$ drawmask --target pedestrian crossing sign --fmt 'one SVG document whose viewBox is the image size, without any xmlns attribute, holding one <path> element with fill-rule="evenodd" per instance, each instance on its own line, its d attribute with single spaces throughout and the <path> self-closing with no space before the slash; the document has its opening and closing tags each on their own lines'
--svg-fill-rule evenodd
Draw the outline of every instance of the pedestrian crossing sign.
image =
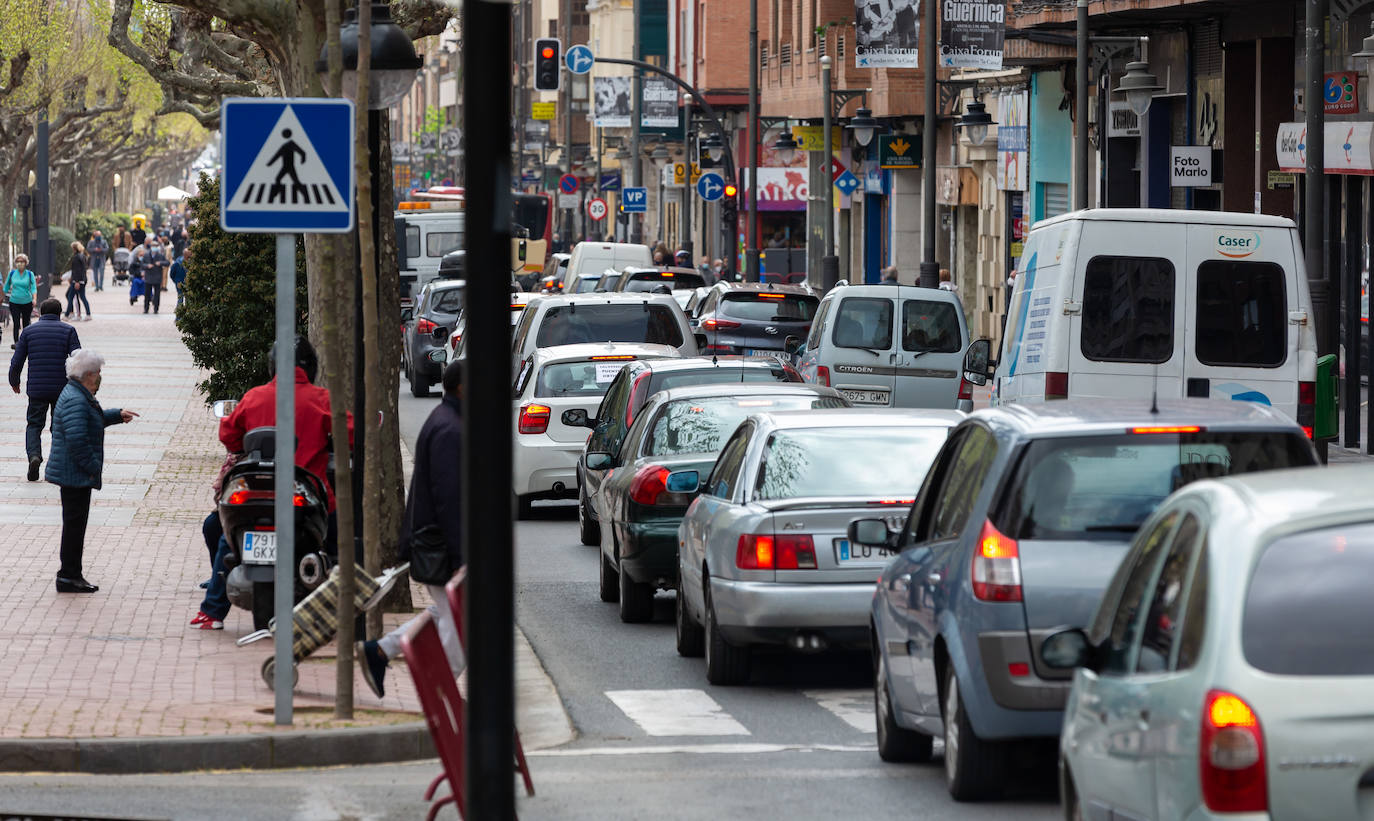
<svg viewBox="0 0 1374 821">
<path fill-rule="evenodd" d="M 221 121 L 223 176 L 221 180 L 220 219 L 223 229 L 232 232 L 285 233 L 346 233 L 353 229 L 355 205 L 354 148 L 354 106 L 350 100 L 326 98 L 228 98 L 222 102 Z"/>
</svg>

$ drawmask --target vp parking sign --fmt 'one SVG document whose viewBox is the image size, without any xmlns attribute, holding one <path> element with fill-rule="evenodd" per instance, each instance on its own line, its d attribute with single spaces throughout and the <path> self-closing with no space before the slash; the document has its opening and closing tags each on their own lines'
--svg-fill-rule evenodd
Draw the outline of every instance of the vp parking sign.
<svg viewBox="0 0 1374 821">
<path fill-rule="evenodd" d="M 221 125 L 224 172 L 221 188 L 221 226 L 231 232 L 290 233 L 345 233 L 354 225 L 355 193 L 353 135 L 354 105 L 346 99 L 310 98 L 230 98 L 222 102 Z"/>
</svg>

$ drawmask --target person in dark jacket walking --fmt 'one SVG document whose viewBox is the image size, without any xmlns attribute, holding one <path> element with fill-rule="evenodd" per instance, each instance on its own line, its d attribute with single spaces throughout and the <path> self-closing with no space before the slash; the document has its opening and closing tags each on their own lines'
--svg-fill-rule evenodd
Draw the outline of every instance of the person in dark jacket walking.
<svg viewBox="0 0 1374 821">
<path fill-rule="evenodd" d="M 69 286 L 67 293 L 66 317 L 70 318 L 73 313 L 73 306 L 75 302 L 75 313 L 78 320 L 84 319 L 89 322 L 91 310 L 85 292 L 88 282 L 88 271 L 89 259 L 81 242 L 73 241 L 71 245 L 72 254 L 70 264 Z M 85 312 L 84 318 L 81 311 L 84 304 Z"/>
<path fill-rule="evenodd" d="M 95 291 L 103 291 L 104 275 L 106 258 L 111 248 L 99 229 L 92 233 L 86 244 L 86 249 L 89 255 L 90 263 L 90 272 L 92 276 Z"/>
<path fill-rule="evenodd" d="M 401 544 L 402 559 L 408 559 L 413 534 L 430 525 L 436 525 L 442 534 L 452 568 L 455 572 L 463 566 L 461 505 L 457 502 L 462 486 L 462 434 L 461 403 L 463 372 L 463 360 L 455 360 L 446 367 L 442 376 L 443 396 L 422 427 L 417 438 L 412 482 L 402 525 Z M 366 683 L 379 698 L 384 696 L 384 680 L 388 663 L 401 653 L 401 638 L 412 624 L 412 620 L 376 641 L 359 642 L 356 651 Z M 463 650 L 443 585 L 426 584 L 432 603 L 427 611 L 435 621 L 447 659 L 456 677 L 464 667 Z"/>
<path fill-rule="evenodd" d="M 28 364 L 26 450 L 29 462 L 28 481 L 38 481 L 41 462 L 41 431 L 67 382 L 66 361 L 81 345 L 76 329 L 60 320 L 62 305 L 58 299 L 50 298 L 41 303 L 39 320 L 26 328 L 20 336 L 10 366 L 9 381 L 15 394 L 20 393 L 20 376 L 26 360 Z"/>
<path fill-rule="evenodd" d="M 46 480 L 59 486 L 62 506 L 61 563 L 55 580 L 58 593 L 94 593 L 99 589 L 84 578 L 82 565 L 84 538 L 90 511 L 91 492 L 102 487 L 104 429 L 111 425 L 129 422 L 139 414 L 129 410 L 103 409 L 94 397 L 100 386 L 104 358 L 90 349 L 80 349 L 67 358 L 65 364 L 67 381 L 59 396 L 54 413 L 52 446 L 46 472 Z"/>
<path fill-rule="evenodd" d="M 149 236 L 143 272 L 145 289 L 144 293 L 143 312 L 147 314 L 151 304 L 154 314 L 158 314 L 160 307 L 160 295 L 165 282 L 165 278 L 171 263 L 163 252 L 162 247 Z"/>
</svg>

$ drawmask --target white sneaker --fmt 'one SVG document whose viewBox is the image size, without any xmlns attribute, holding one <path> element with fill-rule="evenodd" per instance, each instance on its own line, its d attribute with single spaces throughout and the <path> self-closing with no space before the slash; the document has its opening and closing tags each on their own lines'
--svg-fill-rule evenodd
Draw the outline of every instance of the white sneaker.
<svg viewBox="0 0 1374 821">
<path fill-rule="evenodd" d="M 92 317 L 89 315 L 87 315 L 82 318 L 82 321 L 91 321 Z"/>
</svg>

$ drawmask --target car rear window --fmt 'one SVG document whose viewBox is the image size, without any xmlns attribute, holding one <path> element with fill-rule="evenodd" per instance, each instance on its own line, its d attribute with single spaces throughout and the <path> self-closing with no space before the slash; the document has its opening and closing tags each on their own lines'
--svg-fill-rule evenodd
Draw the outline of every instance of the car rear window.
<svg viewBox="0 0 1374 821">
<path fill-rule="evenodd" d="M 691 398 L 669 402 L 660 410 L 645 438 L 644 455 L 659 456 L 693 453 L 709 453 L 719 451 L 733 431 L 750 415 L 775 411 L 846 407 L 847 403 L 842 398 L 802 394 L 789 395 Z"/>
<path fill-rule="evenodd" d="M 1286 360 L 1288 326 L 1284 270 L 1273 262 L 1213 261 L 1202 262 L 1198 269 L 1195 349 L 1198 360 L 1204 364 L 1222 366 L 1277 367 Z"/>
<path fill-rule="evenodd" d="M 465 288 L 448 288 L 434 293 L 429 310 L 440 313 L 456 314 L 463 308 Z"/>
<path fill-rule="evenodd" d="M 1303 435 L 1269 431 L 1200 433 L 1161 433 L 1106 435 L 1037 439 L 1025 448 L 993 520 L 997 527 L 1013 539 L 1088 540 L 1130 540 L 1138 527 L 1170 493 L 1193 481 L 1265 470 L 1313 465 L 1314 453 Z"/>
<path fill-rule="evenodd" d="M 877 500 L 909 500 L 914 498 L 927 470 L 947 437 L 947 430 L 939 427 L 922 428 L 869 426 L 863 427 L 780 431 L 771 435 L 767 441 L 756 490 L 758 499 L 781 499 L 801 497 L 861 497 Z"/>
<path fill-rule="evenodd" d="M 1250 580 L 1241 627 L 1243 652 L 1247 663 L 1264 672 L 1280 675 L 1326 676 L 1374 676 L 1374 597 L 1369 596 L 1369 579 L 1374 577 L 1374 521 L 1295 533 L 1276 540 L 1264 548 Z"/>
<path fill-rule="evenodd" d="M 851 297 L 842 300 L 835 316 L 833 342 L 838 347 L 888 350 L 892 345 L 893 302 L 887 299 Z"/>
<path fill-rule="evenodd" d="M 903 350 L 921 352 L 957 353 L 963 348 L 958 316 L 953 303 L 918 300 L 905 300 L 902 305 L 902 338 Z"/>
<path fill-rule="evenodd" d="M 752 367 L 747 368 L 731 367 L 712 367 L 688 371 L 675 371 L 657 376 L 654 380 L 654 392 L 692 386 L 731 383 L 747 383 L 786 382 L 793 381 L 785 370 L 780 367 L 774 368 Z"/>
<path fill-rule="evenodd" d="M 723 297 L 720 308 L 720 314 L 733 318 L 763 322 L 810 321 L 814 315 L 819 302 L 818 297 L 802 294 L 771 294 L 767 292 L 741 292 L 728 294 Z"/>
<path fill-rule="evenodd" d="M 1114 256 L 1099 256 L 1091 259 L 1086 268 L 1082 314 L 1081 351 L 1086 358 L 1099 361 L 1162 363 L 1172 358 L 1174 346 L 1175 271 L 1171 261 L 1161 258 Z"/>
<path fill-rule="evenodd" d="M 633 292 L 648 292 L 666 284 L 670 289 L 677 290 L 704 287 L 705 281 L 699 274 L 682 272 L 640 272 L 630 275 L 630 279 L 623 290 Z"/>
<path fill-rule="evenodd" d="M 599 396 L 607 392 L 612 382 L 629 359 L 589 359 L 584 361 L 550 363 L 540 370 L 535 390 L 535 397 Z"/>
<path fill-rule="evenodd" d="M 536 347 L 595 342 L 638 342 L 682 346 L 683 340 L 675 310 L 665 305 L 641 303 L 617 304 L 585 304 L 549 307 L 542 320 L 536 339 Z"/>
</svg>

